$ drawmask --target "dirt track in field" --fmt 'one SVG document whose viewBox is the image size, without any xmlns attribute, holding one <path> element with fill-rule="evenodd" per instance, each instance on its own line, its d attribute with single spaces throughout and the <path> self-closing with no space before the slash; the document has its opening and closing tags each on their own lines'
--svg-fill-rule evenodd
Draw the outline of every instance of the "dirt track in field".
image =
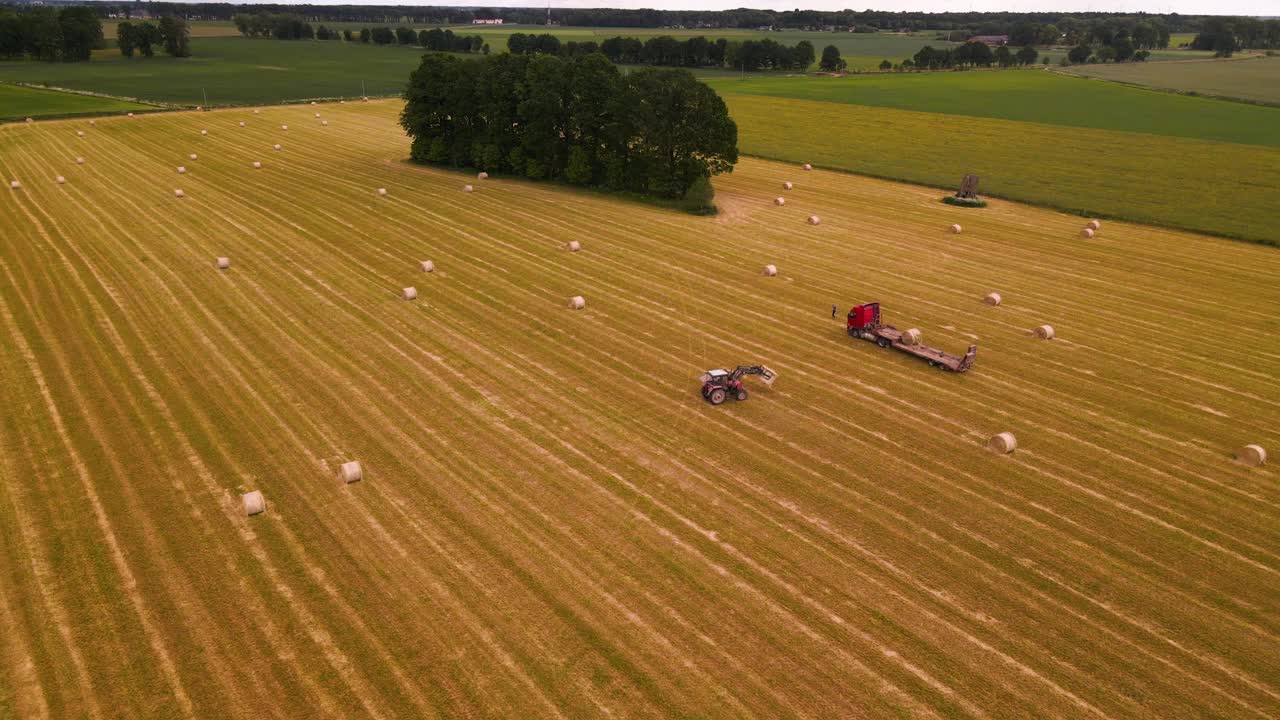
<svg viewBox="0 0 1280 720">
<path fill-rule="evenodd" d="M 0 717 L 855 717 L 1270 718 L 1280 714 L 1280 494 L 1274 469 L 1241 467 L 1231 457 L 1246 442 L 1280 450 L 1280 251 L 1116 222 L 1081 240 L 1082 219 L 997 201 L 979 212 L 943 206 L 936 191 L 750 159 L 716 182 L 722 214 L 700 219 L 561 188 L 412 167 L 390 102 L 44 123 L 0 128 L 0 624 Z M 879 299 L 889 320 L 954 353 L 978 343 L 977 367 L 960 377 L 848 338 L 829 307 Z M 764 362 L 781 374 L 772 389 L 748 380 L 751 400 L 712 408 L 696 394 L 702 369 Z M 246 519 L 238 496 L 255 488 L 266 494 L 268 513 Z M 985 439 L 1007 429 L 1019 438 L 1012 456 L 988 454 Z M 365 480 L 345 487 L 336 468 L 350 458 L 363 463 Z M 1047 322 L 1058 339 L 1037 342 L 1028 330 Z M 999 309 L 980 302 L 992 290 L 1005 297 Z"/>
</svg>

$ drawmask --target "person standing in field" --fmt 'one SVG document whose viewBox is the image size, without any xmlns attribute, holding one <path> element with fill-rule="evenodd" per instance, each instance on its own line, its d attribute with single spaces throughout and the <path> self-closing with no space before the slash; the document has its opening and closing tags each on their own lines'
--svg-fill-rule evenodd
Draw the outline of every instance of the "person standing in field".
<svg viewBox="0 0 1280 720">
<path fill-rule="evenodd" d="M 837 306 L 833 304 L 831 307 L 831 317 L 834 319 L 838 318 L 837 317 Z"/>
</svg>

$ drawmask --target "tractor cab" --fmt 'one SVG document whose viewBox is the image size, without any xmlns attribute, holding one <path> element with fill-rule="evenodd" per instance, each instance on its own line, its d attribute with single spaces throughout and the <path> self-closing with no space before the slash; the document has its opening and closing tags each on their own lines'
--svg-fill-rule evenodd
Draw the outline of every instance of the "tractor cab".
<svg viewBox="0 0 1280 720">
<path fill-rule="evenodd" d="M 848 315 L 847 329 L 851 332 L 856 331 L 863 331 L 873 329 L 881 324 L 880 319 L 880 306 L 877 301 L 856 306 L 851 309 Z"/>
<path fill-rule="evenodd" d="M 700 379 L 704 384 L 709 383 L 723 384 L 727 380 L 730 375 L 729 371 L 725 369 L 714 369 L 704 372 Z"/>
</svg>

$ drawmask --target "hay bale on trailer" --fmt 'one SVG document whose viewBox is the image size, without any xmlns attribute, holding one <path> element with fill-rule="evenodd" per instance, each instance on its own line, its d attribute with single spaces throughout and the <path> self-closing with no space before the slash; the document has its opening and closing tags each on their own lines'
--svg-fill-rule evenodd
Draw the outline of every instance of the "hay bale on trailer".
<svg viewBox="0 0 1280 720">
<path fill-rule="evenodd" d="M 819 225 L 821 221 L 820 217 L 816 215 L 810 215 L 807 219 L 808 224 L 815 226 Z"/>
<path fill-rule="evenodd" d="M 785 206 L 785 199 L 779 196 L 774 199 L 774 204 L 777 206 Z"/>
<path fill-rule="evenodd" d="M 402 289 L 402 298 L 407 301 L 417 300 L 418 294 L 416 288 L 411 286 L 412 287 L 406 287 Z"/>
<path fill-rule="evenodd" d="M 1017 446 L 1017 441 L 1014 435 L 1009 432 L 1002 432 L 990 438 L 987 444 L 988 449 L 998 454 L 1008 454 L 1014 451 Z"/>
<path fill-rule="evenodd" d="M 581 247 L 580 241 L 573 240 L 566 243 L 566 249 L 571 252 L 576 252 L 580 251 Z"/>
<path fill-rule="evenodd" d="M 241 495 L 244 509 L 247 516 L 253 516 L 265 512 L 266 507 L 265 498 L 261 492 L 256 490 Z"/>
<path fill-rule="evenodd" d="M 772 277 L 777 275 L 777 269 L 775 265 L 771 264 L 768 264 L 763 267 L 762 274 L 767 277 Z"/>
<path fill-rule="evenodd" d="M 420 262 L 420 267 L 421 271 L 425 273 L 430 273 L 434 272 L 435 268 L 434 264 L 432 260 L 425 260 Z"/>
<path fill-rule="evenodd" d="M 999 306 L 1003 297 L 998 293 L 993 292 L 986 295 L 983 300 L 983 302 L 991 306 Z"/>
<path fill-rule="evenodd" d="M 960 234 L 962 231 L 962 226 L 959 224 L 953 224 L 950 228 L 950 232 L 953 234 Z"/>
<path fill-rule="evenodd" d="M 916 345 L 920 344 L 922 335 L 920 329 L 912 328 L 902 332 L 901 337 L 901 342 L 906 345 Z"/>
<path fill-rule="evenodd" d="M 340 473 L 344 483 L 349 484 L 357 482 L 362 479 L 362 467 L 358 461 L 350 461 L 342 464 L 340 469 Z"/>
<path fill-rule="evenodd" d="M 1052 326 L 1046 324 L 1036 327 L 1033 331 L 1037 338 L 1046 340 L 1054 338 L 1054 330 Z"/>
<path fill-rule="evenodd" d="M 570 298 L 568 306 L 571 309 L 577 310 L 584 309 L 586 304 L 584 297 L 580 296 L 575 296 Z"/>
<path fill-rule="evenodd" d="M 1250 466 L 1259 466 L 1265 464 L 1267 460 L 1267 453 L 1264 447 L 1254 444 L 1248 444 L 1236 452 L 1236 460 Z"/>
<path fill-rule="evenodd" d="M 1093 229 L 1087 227 L 1081 230 L 1081 236 L 1087 239 L 1089 238 L 1093 238 L 1095 233 Z"/>
<path fill-rule="evenodd" d="M 228 257 L 218 257 L 216 260 L 216 265 L 217 269 L 224 270 L 229 269 L 230 265 L 230 261 Z"/>
</svg>

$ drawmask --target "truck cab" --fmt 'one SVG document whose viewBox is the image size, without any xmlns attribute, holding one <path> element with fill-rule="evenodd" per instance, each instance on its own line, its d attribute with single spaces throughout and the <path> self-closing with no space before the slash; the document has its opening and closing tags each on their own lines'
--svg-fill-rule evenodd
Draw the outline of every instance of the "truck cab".
<svg viewBox="0 0 1280 720">
<path fill-rule="evenodd" d="M 847 322 L 847 329 L 850 334 L 859 338 L 864 331 L 872 330 L 881 324 L 880 319 L 880 306 L 878 302 L 873 302 L 855 306 L 849 311 Z"/>
</svg>

